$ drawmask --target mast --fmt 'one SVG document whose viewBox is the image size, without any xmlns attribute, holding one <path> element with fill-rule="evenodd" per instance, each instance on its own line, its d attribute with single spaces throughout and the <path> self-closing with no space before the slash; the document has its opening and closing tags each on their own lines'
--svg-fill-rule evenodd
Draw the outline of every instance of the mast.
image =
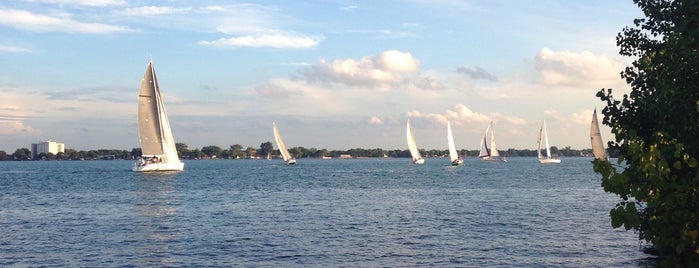
<svg viewBox="0 0 699 268">
<path fill-rule="evenodd" d="M 537 142 L 538 146 L 537 155 L 538 153 L 538 158 L 540 159 L 544 158 L 542 156 L 541 149 L 542 151 L 541 144 L 542 138 L 542 134 L 544 127 L 543 123 L 541 127 L 540 128 L 540 129 Z"/>
</svg>

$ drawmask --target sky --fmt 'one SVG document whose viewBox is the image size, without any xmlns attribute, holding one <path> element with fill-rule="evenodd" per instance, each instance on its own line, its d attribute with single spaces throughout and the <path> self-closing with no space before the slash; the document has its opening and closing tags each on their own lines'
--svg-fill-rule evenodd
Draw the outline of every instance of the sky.
<svg viewBox="0 0 699 268">
<path fill-rule="evenodd" d="M 446 122 L 450 120 L 457 148 L 475 150 L 488 124 L 493 120 L 498 149 L 536 149 L 539 128 L 545 119 L 551 146 L 590 149 L 589 129 L 593 109 L 601 110 L 605 104 L 594 95 L 602 88 L 612 88 L 618 97 L 630 90 L 618 74 L 633 60 L 619 55 L 615 39 L 618 33 L 644 14 L 630 1 L 505 0 L 305 1 L 230 1 L 208 0 L 189 1 L 93 0 L 18 0 L 0 2 L 0 149 L 10 153 L 40 141 L 52 140 L 65 143 L 66 148 L 80 150 L 138 148 L 137 99 L 140 83 L 149 59 L 153 61 L 176 142 L 186 143 L 190 149 L 213 145 L 225 148 L 235 144 L 256 147 L 273 139 L 272 122 L 276 122 L 287 146 L 337 150 L 357 148 L 407 149 L 405 132 L 408 117 L 420 149 L 447 149 Z M 605 142 L 613 137 L 608 127 L 601 126 Z"/>
</svg>

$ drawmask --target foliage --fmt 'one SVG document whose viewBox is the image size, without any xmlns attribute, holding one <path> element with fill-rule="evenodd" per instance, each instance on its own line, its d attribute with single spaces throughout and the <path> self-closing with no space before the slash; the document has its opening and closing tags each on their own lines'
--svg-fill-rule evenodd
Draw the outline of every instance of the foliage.
<svg viewBox="0 0 699 268">
<path fill-rule="evenodd" d="M 260 148 L 258 152 L 258 155 L 263 156 L 271 155 L 274 150 L 273 146 L 271 142 L 268 141 L 260 144 Z"/>
<path fill-rule="evenodd" d="M 223 151 L 219 146 L 211 145 L 210 146 L 206 146 L 202 147 L 201 151 L 205 156 L 215 158 L 220 157 Z"/>
<path fill-rule="evenodd" d="M 634 20 L 635 27 L 627 27 L 616 37 L 621 55 L 636 58 L 632 65 L 620 74 L 632 88 L 631 93 L 618 100 L 613 97 L 611 89 L 602 89 L 597 94 L 606 104 L 603 123 L 611 127 L 616 140 L 609 142 L 609 147 L 619 151 L 618 168 L 611 163 L 595 160 L 594 170 L 602 175 L 602 185 L 606 191 L 619 195 L 622 199 L 610 213 L 612 226 L 636 230 L 641 239 L 653 244 L 664 258 L 660 264 L 668 266 L 699 266 L 699 245 L 697 239 L 699 228 L 699 173 L 697 168 L 699 152 L 699 41 L 698 19 L 699 1 L 635 0 L 647 18 Z"/>
<path fill-rule="evenodd" d="M 274 150 L 270 141 L 260 144 L 261 148 L 246 147 L 238 144 L 231 145 L 227 150 L 215 145 L 209 145 L 201 148 L 189 149 L 189 145 L 182 143 L 176 143 L 176 148 L 180 157 L 184 159 L 203 159 L 207 158 L 230 159 L 246 158 L 260 156 L 264 157 L 267 155 L 260 153 L 266 150 L 274 155 L 278 155 L 278 150 Z M 323 156 L 339 157 L 341 155 L 350 155 L 354 157 L 380 157 L 407 158 L 411 157 L 408 150 L 387 150 L 379 148 L 371 149 L 356 148 L 347 150 L 334 150 L 299 147 L 293 147 L 288 149 L 295 158 L 319 158 Z M 79 160 L 134 159 L 142 155 L 142 148 L 133 148 L 129 151 L 113 149 L 104 149 L 84 151 L 78 151 L 71 149 L 66 149 L 64 153 L 59 153 L 55 155 L 41 154 L 34 160 Z M 23 148 L 10 155 L 3 156 L 4 151 L 0 151 L 0 160 L 32 160 L 30 149 Z M 523 149 L 524 150 L 510 149 L 506 151 L 500 151 L 500 154 L 509 157 L 532 157 L 537 155 L 535 150 Z M 568 146 L 558 151 L 558 155 L 571 157 L 591 155 L 591 149 L 575 150 Z M 422 149 L 421 152 L 424 157 L 444 157 L 448 155 L 448 150 L 433 149 L 429 150 Z M 479 151 L 462 149 L 459 153 L 465 157 L 476 157 Z"/>
</svg>

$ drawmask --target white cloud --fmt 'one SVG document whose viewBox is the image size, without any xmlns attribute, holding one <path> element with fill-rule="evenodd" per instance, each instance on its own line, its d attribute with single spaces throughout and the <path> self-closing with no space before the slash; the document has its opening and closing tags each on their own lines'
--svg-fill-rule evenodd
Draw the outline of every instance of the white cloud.
<svg viewBox="0 0 699 268">
<path fill-rule="evenodd" d="M 383 120 L 377 116 L 373 116 L 369 119 L 368 123 L 371 125 L 379 125 L 383 124 Z"/>
<path fill-rule="evenodd" d="M 52 16 L 37 14 L 25 10 L 5 9 L 0 9 L 0 24 L 9 26 L 17 29 L 35 32 L 63 32 L 74 33 L 97 34 L 104 34 L 115 33 L 132 32 L 135 31 L 127 27 L 110 25 L 99 23 L 87 23 L 74 20 L 68 15 Z"/>
<path fill-rule="evenodd" d="M 347 11 L 349 12 L 353 11 L 359 7 L 355 5 L 346 5 L 348 6 L 344 6 L 337 8 L 340 10 Z"/>
<path fill-rule="evenodd" d="M 608 57 L 601 56 L 585 51 L 578 53 L 565 50 L 565 51 L 556 52 L 544 47 L 538 53 L 535 58 L 536 69 L 538 72 L 542 82 L 546 85 L 555 86 L 578 86 L 601 87 L 618 84 L 622 81 L 619 74 L 624 67 L 621 62 Z"/>
<path fill-rule="evenodd" d="M 301 91 L 287 88 L 279 85 L 279 84 L 270 81 L 255 87 L 255 91 L 261 96 L 265 98 L 287 98 L 293 95 L 301 95 L 302 93 Z"/>
<path fill-rule="evenodd" d="M 213 41 L 200 41 L 198 44 L 205 46 L 218 47 L 218 48 L 233 47 L 254 47 L 258 48 L 262 47 L 281 48 L 311 48 L 316 46 L 325 38 L 321 37 L 313 37 L 291 32 L 291 33 L 274 32 L 267 34 L 251 35 L 218 39 Z"/>
<path fill-rule="evenodd" d="M 389 50 L 370 57 L 364 57 L 358 60 L 353 59 L 337 60 L 329 62 L 323 58 L 316 64 L 305 69 L 302 73 L 308 82 L 318 81 L 322 82 L 343 84 L 351 86 L 393 86 L 404 85 L 409 82 L 418 77 L 419 71 L 419 61 L 409 53 L 395 50 Z"/>
<path fill-rule="evenodd" d="M 123 15 L 130 16 L 155 16 L 159 15 L 180 14 L 185 14 L 190 12 L 193 9 L 189 7 L 176 8 L 178 7 L 160 6 L 140 6 L 142 7 L 128 8 L 118 13 Z"/>
<path fill-rule="evenodd" d="M 26 116 L 23 115 L 24 111 L 12 109 L 14 107 L 9 107 L 0 109 L 5 115 L 0 117 L 0 135 L 5 136 L 17 135 L 15 136 L 33 135 L 41 132 L 38 129 L 26 124 Z"/>
<path fill-rule="evenodd" d="M 414 33 L 409 31 L 397 31 L 385 29 L 375 30 L 350 29 L 345 32 L 351 33 L 364 34 L 373 35 L 375 39 L 388 39 L 409 38 L 418 36 Z"/>
<path fill-rule="evenodd" d="M 442 125 L 446 125 L 447 120 L 451 121 L 455 126 L 468 123 L 469 124 L 483 124 L 488 122 L 492 120 L 492 117 L 481 113 L 474 112 L 464 104 L 457 104 L 451 109 L 447 109 L 443 114 L 433 113 L 424 113 L 414 110 L 407 113 L 407 116 L 411 117 L 427 119 L 435 123 Z"/>
<path fill-rule="evenodd" d="M 26 48 L 21 47 L 11 46 L 0 45 L 0 53 L 30 53 L 34 52 L 33 50 Z"/>
<path fill-rule="evenodd" d="M 35 2 L 55 4 L 62 5 L 89 6 L 118 6 L 127 5 L 127 2 L 124 0 L 24 0 L 30 2 Z"/>
</svg>

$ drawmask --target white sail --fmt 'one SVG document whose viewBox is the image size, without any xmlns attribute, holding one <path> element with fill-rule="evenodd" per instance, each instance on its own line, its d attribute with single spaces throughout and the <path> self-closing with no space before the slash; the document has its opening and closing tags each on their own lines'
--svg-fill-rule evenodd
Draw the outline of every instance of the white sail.
<svg viewBox="0 0 699 268">
<path fill-rule="evenodd" d="M 147 68 L 142 79 L 139 95 L 138 115 L 139 135 L 142 152 L 142 159 L 138 162 L 134 164 L 133 171 L 181 171 L 184 167 L 178 156 L 173 135 L 170 126 L 166 111 L 153 65 L 150 59 Z"/>
<path fill-rule="evenodd" d="M 500 156 L 497 149 L 494 132 L 493 122 L 491 121 L 485 131 L 481 140 L 480 150 L 479 155 L 480 160 L 494 160 L 506 162 L 506 158 Z M 487 137 L 490 132 L 490 149 L 488 146 Z"/>
<path fill-rule="evenodd" d="M 500 156 L 498 151 L 497 149 L 494 132 L 493 122 L 491 120 L 490 124 L 491 134 L 491 147 L 490 149 L 491 157 L 495 158 Z"/>
<path fill-rule="evenodd" d="M 538 141 L 538 156 L 540 163 L 559 163 L 562 161 L 559 159 L 551 156 L 550 148 L 547 131 L 545 121 L 545 119 L 540 129 Z M 545 144 L 545 148 L 546 154 L 545 156 L 541 154 L 542 148 L 542 138 L 543 136 L 543 141 Z"/>
<path fill-rule="evenodd" d="M 490 129 L 490 125 L 489 124 L 485 131 L 481 140 L 480 147 L 479 158 L 483 159 L 491 156 L 490 151 L 489 147 L 488 149 L 487 139 L 487 135 Z"/>
<path fill-rule="evenodd" d="M 277 127 L 275 123 L 273 121 L 273 130 L 275 139 L 275 143 L 276 142 L 283 159 L 287 164 L 291 165 L 296 163 L 296 161 L 291 155 L 288 151 L 282 139 Z"/>
<path fill-rule="evenodd" d="M 593 152 L 594 158 L 602 160 L 608 160 L 608 157 L 604 148 L 604 147 L 601 135 L 598 121 L 596 113 L 596 108 L 593 113 L 591 124 L 590 134 L 592 150 Z"/>
<path fill-rule="evenodd" d="M 452 165 L 459 165 L 463 164 L 463 160 L 460 158 L 456 149 L 452 131 L 449 120 L 448 122 L 447 120 L 447 135 L 449 151 L 450 159 Z"/>
<path fill-rule="evenodd" d="M 422 164 L 424 163 L 424 159 L 422 158 L 420 154 L 413 135 L 412 130 L 409 119 L 407 121 L 406 136 L 409 149 L 410 152 L 412 157 L 413 163 L 418 164 Z"/>
</svg>

